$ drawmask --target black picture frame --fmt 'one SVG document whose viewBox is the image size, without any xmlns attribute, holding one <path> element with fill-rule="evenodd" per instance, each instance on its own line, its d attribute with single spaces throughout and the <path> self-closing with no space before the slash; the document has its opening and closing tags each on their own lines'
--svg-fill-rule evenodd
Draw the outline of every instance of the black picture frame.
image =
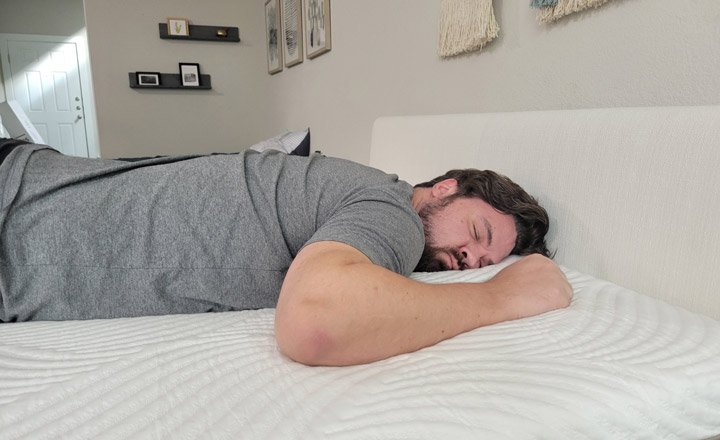
<svg viewBox="0 0 720 440">
<path fill-rule="evenodd" d="M 179 64 L 179 68 L 181 83 L 183 87 L 201 87 L 201 80 L 199 63 L 187 63 L 181 62 Z"/>
<path fill-rule="evenodd" d="M 161 83 L 160 78 L 160 72 L 136 72 L 136 80 L 138 85 L 143 86 L 160 86 Z"/>
</svg>

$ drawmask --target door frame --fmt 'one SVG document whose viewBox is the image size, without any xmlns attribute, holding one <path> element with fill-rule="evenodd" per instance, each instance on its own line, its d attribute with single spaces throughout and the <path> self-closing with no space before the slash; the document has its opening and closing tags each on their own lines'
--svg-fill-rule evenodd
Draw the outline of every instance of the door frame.
<svg viewBox="0 0 720 440">
<path fill-rule="evenodd" d="M 56 36 L 25 34 L 0 33 L 0 82 L 3 87 L 5 100 L 14 99 L 14 92 L 7 87 L 8 79 L 3 72 L 2 66 L 9 66 L 8 49 L 8 41 L 49 42 L 75 43 L 77 50 L 81 91 L 83 95 L 83 106 L 89 157 L 100 157 L 100 152 L 98 140 L 97 121 L 91 71 L 87 42 L 87 35 L 84 29 L 71 36 Z"/>
</svg>

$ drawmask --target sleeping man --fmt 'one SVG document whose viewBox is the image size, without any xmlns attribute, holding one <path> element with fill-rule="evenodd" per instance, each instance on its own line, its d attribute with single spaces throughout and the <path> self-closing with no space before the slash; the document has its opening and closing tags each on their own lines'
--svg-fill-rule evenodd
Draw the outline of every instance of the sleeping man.
<svg viewBox="0 0 720 440">
<path fill-rule="evenodd" d="M 348 161 L 318 156 L 302 157 L 271 151 L 225 155 L 164 157 L 133 162 L 67 157 L 45 146 L 25 145 L 13 148 L 0 164 L 0 241 L 0 322 L 39 320 L 66 320 L 227 311 L 276 307 L 275 332 L 280 350 L 294 360 L 313 365 L 344 365 L 365 363 L 416 350 L 481 326 L 534 315 L 567 306 L 573 293 L 562 272 L 546 255 L 547 214 L 530 195 L 508 179 L 490 171 L 456 170 L 414 188 L 394 176 Z M 510 254 L 527 255 L 485 283 L 430 285 L 406 277 L 413 271 L 460 270 L 498 263 Z"/>
</svg>

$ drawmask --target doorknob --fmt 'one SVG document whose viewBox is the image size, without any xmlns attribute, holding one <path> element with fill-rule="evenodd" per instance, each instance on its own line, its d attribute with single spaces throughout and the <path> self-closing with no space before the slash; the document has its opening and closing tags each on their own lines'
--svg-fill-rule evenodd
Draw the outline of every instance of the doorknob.
<svg viewBox="0 0 720 440">
<path fill-rule="evenodd" d="M 79 114 L 76 119 L 76 121 L 83 119 L 82 118 L 81 114 L 80 116 Z"/>
<path fill-rule="evenodd" d="M 80 106 L 76 106 L 76 110 L 81 110 L 81 107 Z"/>
</svg>

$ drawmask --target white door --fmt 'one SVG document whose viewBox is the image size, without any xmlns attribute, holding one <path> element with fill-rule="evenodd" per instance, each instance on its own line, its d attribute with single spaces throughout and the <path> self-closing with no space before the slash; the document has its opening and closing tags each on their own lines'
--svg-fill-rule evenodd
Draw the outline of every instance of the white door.
<svg viewBox="0 0 720 440">
<path fill-rule="evenodd" d="M 14 99 L 18 102 L 47 144 L 67 155 L 90 157 L 86 129 L 83 96 L 80 80 L 77 45 L 71 42 L 59 42 L 7 40 L 4 50 L 8 55 L 2 59 L 7 99 Z"/>
</svg>

